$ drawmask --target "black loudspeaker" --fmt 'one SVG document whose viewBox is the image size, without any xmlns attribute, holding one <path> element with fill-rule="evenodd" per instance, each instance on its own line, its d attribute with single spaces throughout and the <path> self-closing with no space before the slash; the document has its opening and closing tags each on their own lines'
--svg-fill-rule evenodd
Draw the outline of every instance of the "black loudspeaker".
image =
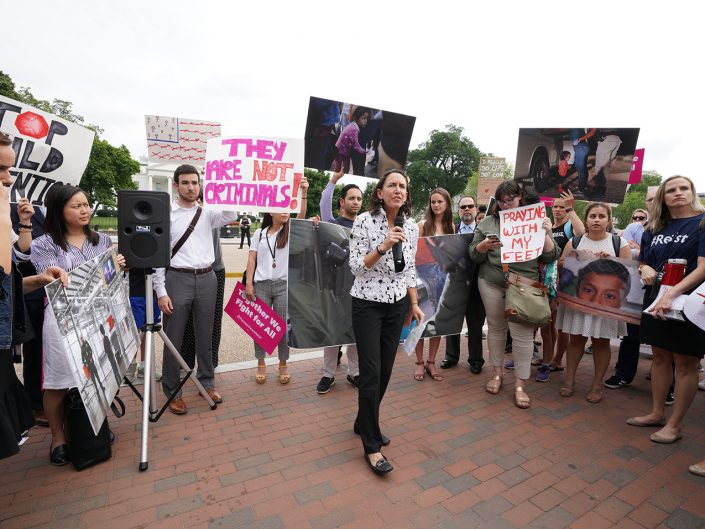
<svg viewBox="0 0 705 529">
<path fill-rule="evenodd" d="M 164 192 L 140 191 L 118 191 L 118 250 L 125 257 L 127 268 L 156 268 L 167 267 L 170 263 L 170 222 L 171 200 L 169 194 Z"/>
</svg>

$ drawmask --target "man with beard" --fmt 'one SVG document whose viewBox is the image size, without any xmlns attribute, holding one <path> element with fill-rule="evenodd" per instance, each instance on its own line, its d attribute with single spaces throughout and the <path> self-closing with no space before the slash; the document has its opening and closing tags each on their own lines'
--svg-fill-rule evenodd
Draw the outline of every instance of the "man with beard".
<svg viewBox="0 0 705 529">
<path fill-rule="evenodd" d="M 341 171 L 333 174 L 330 181 L 321 194 L 320 207 L 321 217 L 323 221 L 336 223 L 347 228 L 351 228 L 362 206 L 362 192 L 356 184 L 348 184 L 342 188 L 338 202 L 340 215 L 334 218 L 332 211 L 332 197 L 336 183 L 345 174 Z M 324 347 L 324 360 L 321 378 L 317 386 L 317 393 L 324 394 L 328 392 L 334 384 L 336 368 L 342 354 L 341 348 L 337 346 Z M 357 349 L 355 344 L 351 344 L 346 347 L 346 352 L 348 360 L 348 371 L 347 380 L 354 388 L 358 389 L 359 373 Z"/>
<path fill-rule="evenodd" d="M 197 368 L 197 378 L 215 404 L 223 401 L 214 386 L 214 370 L 212 356 L 212 337 L 217 287 L 217 279 L 212 267 L 215 257 L 212 230 L 234 221 L 237 217 L 236 212 L 224 212 L 201 209 L 197 202 L 201 188 L 198 170 L 190 165 L 181 165 L 175 170 L 173 185 L 179 199 L 172 203 L 171 214 L 171 245 L 172 251 L 171 264 L 167 269 L 161 268 L 155 271 L 154 288 L 158 298 L 158 306 L 163 313 L 164 330 L 177 351 L 181 350 L 184 331 L 190 315 L 193 314 Z M 175 392 L 180 382 L 180 364 L 166 350 L 163 355 L 162 386 L 164 393 L 168 396 Z M 173 414 L 186 414 L 187 408 L 180 391 L 168 407 Z"/>
</svg>

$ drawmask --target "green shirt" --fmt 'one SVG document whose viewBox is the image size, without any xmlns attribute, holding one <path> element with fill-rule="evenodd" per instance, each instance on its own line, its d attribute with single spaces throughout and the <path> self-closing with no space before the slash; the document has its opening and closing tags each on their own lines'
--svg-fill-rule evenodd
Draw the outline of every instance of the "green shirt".
<svg viewBox="0 0 705 529">
<path fill-rule="evenodd" d="M 472 260 L 480 265 L 478 277 L 503 288 L 505 280 L 502 270 L 501 255 L 500 249 L 494 249 L 484 253 L 478 252 L 476 248 L 486 237 L 488 233 L 499 234 L 499 219 L 488 214 L 476 228 L 473 240 L 469 247 L 469 254 Z M 509 271 L 535 281 L 539 281 L 538 261 L 548 263 L 556 260 L 559 256 L 558 246 L 554 242 L 553 249 L 547 252 L 543 252 L 537 259 L 523 262 L 509 264 Z M 550 232 L 547 237 L 553 238 Z"/>
</svg>

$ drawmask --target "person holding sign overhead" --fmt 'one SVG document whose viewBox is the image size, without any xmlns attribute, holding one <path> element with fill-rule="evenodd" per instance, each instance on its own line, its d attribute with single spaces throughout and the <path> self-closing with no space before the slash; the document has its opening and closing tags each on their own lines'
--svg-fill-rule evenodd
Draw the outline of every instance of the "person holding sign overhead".
<svg viewBox="0 0 705 529">
<path fill-rule="evenodd" d="M 261 228 L 255 231 L 253 238 L 255 244 L 249 251 L 247 264 L 245 293 L 248 300 L 253 301 L 255 297 L 272 308 L 283 320 L 287 321 L 287 283 L 289 247 L 289 213 L 265 213 Z M 287 384 L 290 380 L 287 363 L 289 352 L 285 333 L 278 345 L 279 371 L 279 384 Z M 262 385 L 266 380 L 265 350 L 258 344 L 254 343 L 255 355 L 258 361 L 255 381 Z M 300 216 L 304 217 L 307 207 L 307 192 L 309 185 L 306 177 L 302 177 L 300 187 L 302 191 Z"/>
<path fill-rule="evenodd" d="M 486 384 L 486 392 L 493 394 L 499 394 L 503 382 L 502 365 L 508 327 L 511 332 L 513 339 L 512 353 L 515 370 L 515 404 L 522 409 L 530 408 L 530 400 L 525 390 L 525 385 L 530 375 L 530 367 L 533 349 L 534 325 L 530 324 L 510 322 L 505 317 L 505 278 L 502 268 L 499 216 L 501 211 L 510 210 L 524 205 L 522 190 L 515 181 L 505 181 L 498 185 L 495 194 L 495 199 L 484 220 L 477 226 L 473 240 L 469 248 L 470 257 L 480 265 L 478 284 L 488 321 L 488 335 L 489 361 L 493 369 L 493 376 Z M 539 256 L 526 261 L 508 264 L 510 271 L 531 284 L 537 283 L 539 279 L 538 261 L 549 263 L 557 259 L 558 252 L 552 236 L 552 226 L 549 218 L 544 218 L 541 227 L 545 233 L 545 239 Z"/>
</svg>

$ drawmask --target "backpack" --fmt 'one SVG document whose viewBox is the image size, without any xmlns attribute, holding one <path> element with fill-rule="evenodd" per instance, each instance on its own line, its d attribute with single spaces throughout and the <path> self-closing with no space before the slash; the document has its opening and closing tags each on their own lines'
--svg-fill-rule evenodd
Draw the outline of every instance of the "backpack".
<svg viewBox="0 0 705 529">
<path fill-rule="evenodd" d="M 611 233 L 614 252 L 616 257 L 620 257 L 619 256 L 621 245 L 621 237 L 613 233 Z M 577 249 L 579 243 L 582 238 L 582 235 L 577 235 L 572 237 L 571 241 L 573 249 Z"/>
</svg>

